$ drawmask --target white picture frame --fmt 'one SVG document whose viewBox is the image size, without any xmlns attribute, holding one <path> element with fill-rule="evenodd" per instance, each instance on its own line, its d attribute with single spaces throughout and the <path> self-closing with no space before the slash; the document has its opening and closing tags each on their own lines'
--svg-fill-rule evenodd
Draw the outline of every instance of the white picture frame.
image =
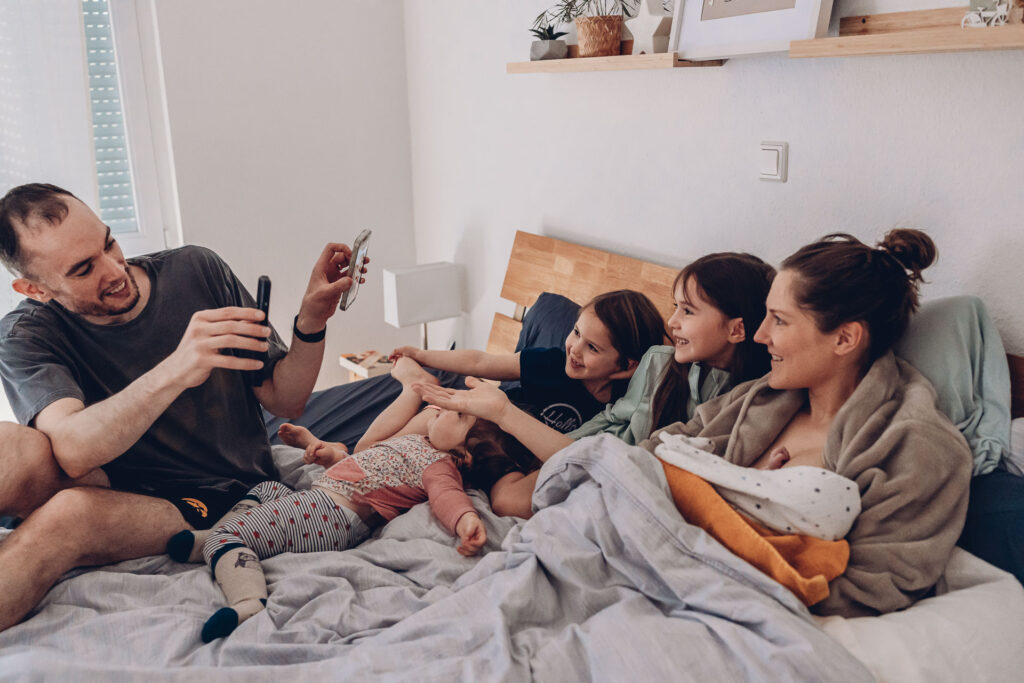
<svg viewBox="0 0 1024 683">
<path fill-rule="evenodd" d="M 757 12 L 713 19 L 701 19 L 705 6 L 712 3 L 735 2 L 751 2 L 755 0 L 676 0 L 668 50 L 677 52 L 678 58 L 697 61 L 763 53 L 788 51 L 790 41 L 820 37 L 827 35 L 833 0 L 796 0 L 791 8 Z"/>
</svg>

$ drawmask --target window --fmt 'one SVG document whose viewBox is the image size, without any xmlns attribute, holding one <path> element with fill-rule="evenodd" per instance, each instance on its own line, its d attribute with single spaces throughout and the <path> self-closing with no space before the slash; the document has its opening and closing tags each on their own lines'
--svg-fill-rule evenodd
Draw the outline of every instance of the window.
<svg viewBox="0 0 1024 683">
<path fill-rule="evenodd" d="M 100 217 L 119 238 L 122 234 L 139 232 L 135 209 L 135 200 L 122 102 L 122 98 L 107 0 L 82 0 L 82 5 L 93 140 L 99 201 L 98 211 Z"/>
<path fill-rule="evenodd" d="M 164 249 L 169 242 L 180 243 L 176 194 L 173 180 L 172 159 L 163 96 L 163 88 L 153 3 L 134 0 L 81 0 L 81 17 L 84 35 L 96 180 L 96 200 L 100 216 L 110 227 L 128 256 Z"/>
</svg>

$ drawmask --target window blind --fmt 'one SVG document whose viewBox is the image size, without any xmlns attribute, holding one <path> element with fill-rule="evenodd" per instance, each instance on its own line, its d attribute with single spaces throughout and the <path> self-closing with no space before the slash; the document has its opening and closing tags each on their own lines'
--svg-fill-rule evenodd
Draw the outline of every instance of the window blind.
<svg viewBox="0 0 1024 683">
<path fill-rule="evenodd" d="M 93 134 L 98 184 L 100 218 L 117 234 L 138 232 L 134 193 L 122 105 L 122 99 L 111 29 L 108 0 L 82 0 L 82 7 Z"/>
</svg>

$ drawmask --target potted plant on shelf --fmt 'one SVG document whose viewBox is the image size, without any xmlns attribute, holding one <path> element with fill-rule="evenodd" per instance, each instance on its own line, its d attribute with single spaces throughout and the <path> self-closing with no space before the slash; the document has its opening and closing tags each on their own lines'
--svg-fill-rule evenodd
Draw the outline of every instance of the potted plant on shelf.
<svg viewBox="0 0 1024 683">
<path fill-rule="evenodd" d="M 638 0 L 558 0 L 554 6 L 539 15 L 534 22 L 534 28 L 575 21 L 578 37 L 578 53 L 580 57 L 607 56 L 620 54 L 624 17 L 631 18 Z"/>
<path fill-rule="evenodd" d="M 568 33 L 560 31 L 556 32 L 553 26 L 532 28 L 530 32 L 538 39 L 531 44 L 530 55 L 530 61 L 565 58 L 568 52 L 568 47 L 565 41 L 558 39 Z"/>
</svg>

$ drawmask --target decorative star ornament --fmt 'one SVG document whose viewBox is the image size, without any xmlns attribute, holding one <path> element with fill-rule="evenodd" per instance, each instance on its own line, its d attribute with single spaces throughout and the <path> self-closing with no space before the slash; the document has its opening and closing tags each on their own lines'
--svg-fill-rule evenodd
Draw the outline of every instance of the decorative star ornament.
<svg viewBox="0 0 1024 683">
<path fill-rule="evenodd" d="M 637 16 L 625 22 L 633 37 L 633 55 L 644 54 L 663 53 L 668 51 L 668 46 L 672 17 L 664 14 L 662 0 L 640 0 Z"/>
</svg>

